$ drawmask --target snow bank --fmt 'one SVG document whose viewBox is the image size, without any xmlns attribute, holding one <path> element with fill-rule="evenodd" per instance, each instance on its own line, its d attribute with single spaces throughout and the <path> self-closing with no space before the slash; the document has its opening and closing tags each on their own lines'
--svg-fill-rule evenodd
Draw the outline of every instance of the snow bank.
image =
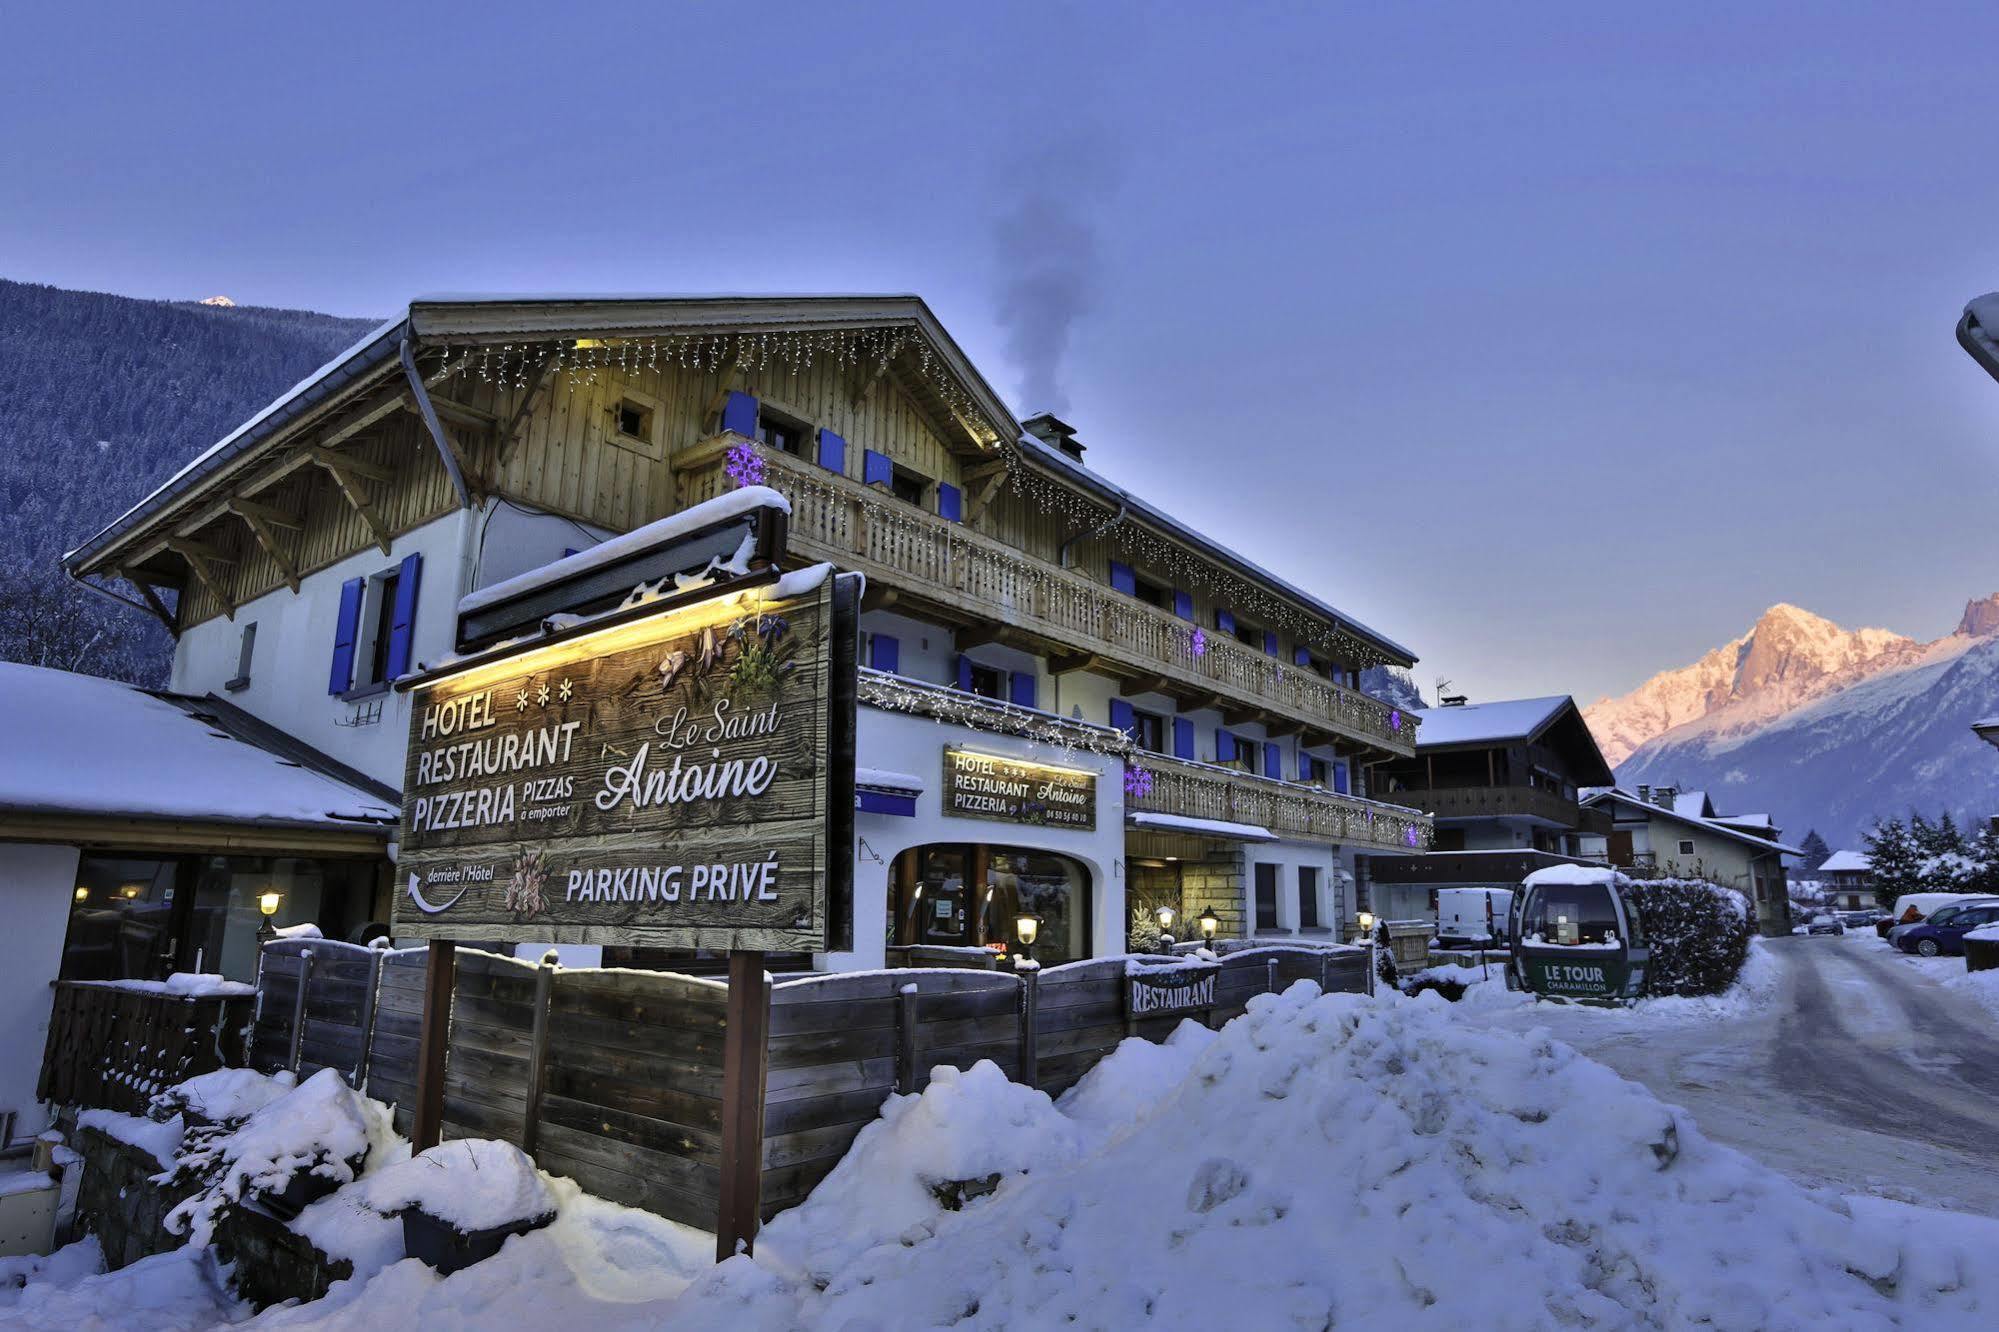
<svg viewBox="0 0 1999 1332">
<path fill-rule="evenodd" d="M 461 1139 L 443 1143 L 370 1177 L 362 1187 L 362 1202 L 379 1213 L 390 1216 L 414 1207 L 465 1232 L 493 1229 L 548 1216 L 554 1211 L 554 1200 L 530 1158 L 510 1143 L 487 1139 Z"/>
<path fill-rule="evenodd" d="M 1975 972 L 1967 972 L 1945 980 L 1947 986 L 1982 1004 L 1995 1018 L 1999 1020 L 1999 970 L 1986 970 Z"/>
<path fill-rule="evenodd" d="M 148 1258 L 111 1273 L 103 1272 L 103 1255 L 94 1236 L 70 1245 L 43 1259 L 26 1260 L 25 1286 L 7 1279 L 7 1264 L 24 1264 L 24 1260 L 0 1260 L 0 1324 L 23 1329 L 68 1329 L 72 1332 L 111 1332 L 115 1329 L 143 1329 L 147 1332 L 200 1332 L 247 1315 L 249 1309 L 217 1294 L 212 1261 L 198 1251 L 178 1250 Z"/>
<path fill-rule="evenodd" d="M 152 1097 L 151 1118 L 165 1120 L 176 1114 L 211 1124 L 245 1120 L 271 1102 L 289 1093 L 295 1084 L 293 1075 L 286 1070 L 269 1076 L 245 1068 L 223 1068 L 189 1079 Z"/>
</svg>

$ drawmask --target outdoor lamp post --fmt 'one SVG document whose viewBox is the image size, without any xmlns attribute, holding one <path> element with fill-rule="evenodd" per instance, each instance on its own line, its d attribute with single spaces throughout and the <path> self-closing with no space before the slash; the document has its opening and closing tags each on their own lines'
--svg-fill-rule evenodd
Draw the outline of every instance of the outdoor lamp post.
<svg viewBox="0 0 1999 1332">
<path fill-rule="evenodd" d="M 258 906 L 261 916 L 257 937 L 260 946 L 276 937 L 273 919 L 281 903 L 281 894 L 274 890 L 266 890 L 258 897 Z"/>
<path fill-rule="evenodd" d="M 74 899 L 76 903 L 81 904 L 87 901 L 91 892 L 88 887 L 80 884 L 74 891 Z"/>
<path fill-rule="evenodd" d="M 1196 919 L 1204 944 L 1212 945 L 1216 937 L 1220 922 L 1219 917 L 1211 905 L 1205 907 Z"/>
<path fill-rule="evenodd" d="M 1036 915 L 1024 912 L 1017 915 L 1014 922 L 1016 938 L 1021 946 L 1020 958 L 1031 963 L 1033 947 L 1038 937 L 1040 918 Z"/>
<path fill-rule="evenodd" d="M 1171 953 L 1175 940 L 1169 932 L 1175 916 L 1174 908 L 1167 904 L 1162 903 L 1157 907 L 1155 913 L 1161 930 L 1161 952 Z"/>
<path fill-rule="evenodd" d="M 1373 913 L 1368 911 L 1360 911 L 1357 917 L 1357 922 L 1360 933 L 1364 939 L 1372 939 L 1375 920 Z"/>
</svg>

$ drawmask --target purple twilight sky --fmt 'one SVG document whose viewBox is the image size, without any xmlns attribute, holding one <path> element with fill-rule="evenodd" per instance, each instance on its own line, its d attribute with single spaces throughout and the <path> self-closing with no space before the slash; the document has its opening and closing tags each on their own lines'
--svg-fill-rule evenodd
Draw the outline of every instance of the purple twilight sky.
<svg viewBox="0 0 1999 1332">
<path fill-rule="evenodd" d="M 45 6 L 15 11 L 0 59 L 0 276 L 153 297 L 206 297 L 379 316 L 424 290 L 913 291 L 922 294 L 1019 411 L 1063 409 L 1100 469 L 1417 649 L 1426 692 L 1440 673 L 1476 697 L 1618 691 L 1733 636 L 1775 600 L 1928 638 L 1948 630 L 1963 600 L 1999 589 L 1992 502 L 1999 475 L 1999 389 L 1954 346 L 1950 329 L 1965 299 L 1999 286 L 1999 4 L 1237 6 L 1206 18 L 1160 5 L 635 6 L 625 16 L 553 6 Z"/>
</svg>

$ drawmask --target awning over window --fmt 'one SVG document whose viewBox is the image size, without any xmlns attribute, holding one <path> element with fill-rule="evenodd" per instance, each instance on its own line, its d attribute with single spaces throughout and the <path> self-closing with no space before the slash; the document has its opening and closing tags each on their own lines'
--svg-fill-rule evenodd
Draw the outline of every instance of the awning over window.
<svg viewBox="0 0 1999 1332">
<path fill-rule="evenodd" d="M 866 768 L 856 768 L 856 809 L 861 812 L 908 817 L 914 817 L 916 797 L 926 789 L 921 777 L 904 773 Z"/>
<path fill-rule="evenodd" d="M 1205 836 L 1257 842 L 1265 842 L 1278 840 L 1274 833 L 1263 826 L 1160 813 L 1141 812 L 1129 815 L 1128 822 L 1135 827 L 1188 833 Z"/>
</svg>

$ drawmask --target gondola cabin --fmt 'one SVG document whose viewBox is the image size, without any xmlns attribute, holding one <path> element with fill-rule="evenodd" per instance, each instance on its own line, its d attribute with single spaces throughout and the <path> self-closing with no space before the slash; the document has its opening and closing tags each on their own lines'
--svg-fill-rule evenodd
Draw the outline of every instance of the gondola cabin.
<svg viewBox="0 0 1999 1332">
<path fill-rule="evenodd" d="M 1608 867 L 1556 866 L 1531 874 L 1513 900 L 1509 932 L 1512 953 L 1508 984 L 1546 998 L 1598 1003 L 1622 1003 L 1642 996 L 1649 953 L 1642 916 L 1629 881 Z"/>
</svg>

